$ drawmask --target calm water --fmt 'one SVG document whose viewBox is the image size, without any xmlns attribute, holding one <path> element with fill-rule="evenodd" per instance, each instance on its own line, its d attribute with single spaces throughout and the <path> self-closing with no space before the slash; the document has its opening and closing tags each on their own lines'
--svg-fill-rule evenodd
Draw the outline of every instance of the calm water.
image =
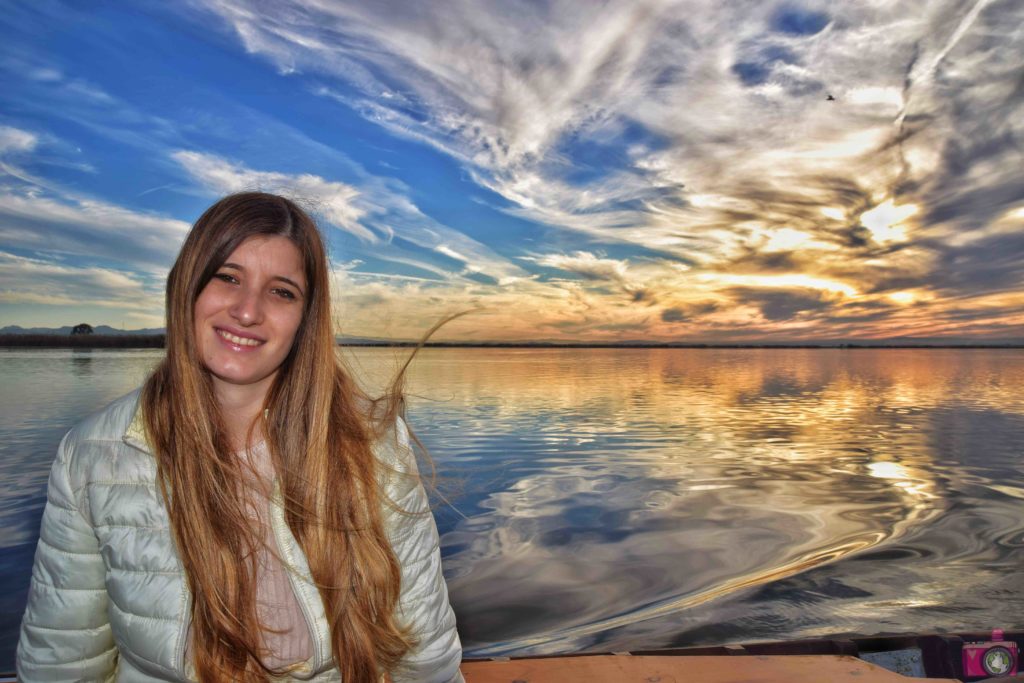
<svg viewBox="0 0 1024 683">
<path fill-rule="evenodd" d="M 449 588 L 469 655 L 632 649 L 861 633 L 962 630 L 1024 626 L 1024 350 L 587 350 L 429 349 L 416 360 L 409 416 L 445 479 L 439 484 L 452 505 L 437 504 Z M 153 351 L 0 350 L 0 539 L 5 550 L 0 556 L 0 668 L 10 670 L 51 459 L 63 432 L 78 419 L 138 385 L 160 354 Z M 369 349 L 345 352 L 371 384 L 387 374 L 401 355 L 389 350 Z"/>
</svg>

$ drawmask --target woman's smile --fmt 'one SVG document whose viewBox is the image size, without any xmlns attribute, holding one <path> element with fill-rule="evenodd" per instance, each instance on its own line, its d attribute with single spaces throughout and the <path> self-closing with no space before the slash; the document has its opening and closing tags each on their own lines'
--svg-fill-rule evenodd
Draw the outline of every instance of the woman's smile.
<svg viewBox="0 0 1024 683">
<path fill-rule="evenodd" d="M 242 351 L 260 346 L 265 342 L 265 340 L 229 330 L 224 328 L 216 327 L 215 331 L 227 342 L 229 346 L 237 348 Z"/>
</svg>

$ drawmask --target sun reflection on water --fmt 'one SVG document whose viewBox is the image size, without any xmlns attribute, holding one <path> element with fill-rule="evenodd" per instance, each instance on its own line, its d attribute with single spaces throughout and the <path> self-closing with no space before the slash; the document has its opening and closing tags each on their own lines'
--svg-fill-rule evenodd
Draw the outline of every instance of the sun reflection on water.
<svg viewBox="0 0 1024 683">
<path fill-rule="evenodd" d="M 408 416 L 439 467 L 441 489 L 459 515 L 438 499 L 436 510 L 450 591 L 468 654 L 631 649 L 786 638 L 843 632 L 970 630 L 1021 625 L 1024 527 L 1019 511 L 1024 492 L 1020 445 L 1024 439 L 1024 355 L 1020 350 L 665 349 L 425 349 L 413 365 Z M 158 355 L 45 353 L 4 355 L 3 429 L 4 531 L 9 547 L 33 543 L 49 463 L 64 429 L 87 413 L 137 385 Z M 366 384 L 380 386 L 406 356 L 404 350 L 343 349 Z M 32 557 L 26 550 L 24 567 L 12 567 L 24 584 Z"/>
<path fill-rule="evenodd" d="M 646 623 L 663 625 L 654 643 L 767 587 L 786 584 L 823 568 L 886 548 L 898 548 L 942 517 L 961 474 L 937 441 L 935 412 L 949 408 L 994 411 L 1005 416 L 1024 414 L 1012 378 L 1023 379 L 1021 362 L 970 354 L 817 350 L 636 350 L 548 351 L 496 351 L 464 365 L 425 363 L 414 384 L 424 399 L 413 407 L 445 469 L 464 474 L 469 493 L 477 481 L 487 481 L 486 490 L 454 501 L 470 519 L 488 519 L 486 529 L 458 522 L 445 532 L 451 594 L 459 605 L 467 644 L 475 654 L 563 651 L 606 644 L 609 634 L 631 634 L 646 646 L 652 639 Z M 499 421 L 515 434 L 469 448 L 446 448 L 445 422 L 456 423 L 463 407 L 480 416 L 473 428 L 488 431 Z M 889 613 L 929 604 L 909 591 L 898 598 L 884 596 Z M 844 607 L 839 622 L 844 625 L 873 615 Z M 471 468 L 462 469 L 464 453 L 489 448 Z M 779 606 L 784 614 L 792 610 L 792 595 Z M 971 385 L 970 402 L 964 405 L 963 385 Z M 629 647 L 638 641 L 622 635 Z"/>
</svg>

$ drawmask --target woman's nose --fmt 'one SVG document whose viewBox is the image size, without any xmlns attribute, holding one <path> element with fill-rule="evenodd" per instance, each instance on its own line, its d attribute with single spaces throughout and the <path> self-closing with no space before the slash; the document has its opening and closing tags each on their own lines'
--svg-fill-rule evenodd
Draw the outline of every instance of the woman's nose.
<svg viewBox="0 0 1024 683">
<path fill-rule="evenodd" d="M 262 309 L 262 302 L 258 292 L 245 287 L 240 287 L 237 292 L 235 299 L 229 309 L 229 314 L 241 324 L 248 325 L 252 325 L 257 324 L 262 321 L 263 312 Z"/>
</svg>

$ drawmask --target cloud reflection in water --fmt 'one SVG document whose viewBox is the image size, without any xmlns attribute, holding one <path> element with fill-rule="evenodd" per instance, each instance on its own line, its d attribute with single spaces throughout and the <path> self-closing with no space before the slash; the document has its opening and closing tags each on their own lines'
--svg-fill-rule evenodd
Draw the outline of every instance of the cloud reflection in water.
<svg viewBox="0 0 1024 683">
<path fill-rule="evenodd" d="M 997 359 L 964 352 L 905 352 L 820 350 L 471 351 L 463 364 L 424 358 L 415 390 L 442 400 L 415 402 L 412 416 L 442 469 L 462 480 L 454 504 L 470 519 L 456 522 L 439 509 L 450 589 L 470 654 L 482 655 L 664 645 L 724 607 L 744 618 L 738 606 L 763 586 L 782 585 L 875 548 L 900 548 L 903 538 L 942 522 L 958 480 L 954 469 L 936 460 L 934 410 L 955 403 L 989 406 L 1020 416 L 1024 410 L 1006 384 L 1022 374 L 1020 354 Z M 829 581 L 775 600 L 778 615 L 740 629 L 751 640 L 770 626 L 789 636 L 803 628 L 797 604 L 823 602 L 814 595 L 871 596 L 877 591 Z M 831 630 L 868 628 L 880 610 L 893 613 L 927 603 L 909 586 L 905 598 L 890 599 L 877 589 L 884 606 L 838 614 Z M 815 620 L 827 618 L 828 607 L 814 607 Z M 957 388 L 972 387 L 969 402 Z M 938 548 L 931 552 L 941 558 L 951 551 Z"/>
</svg>

